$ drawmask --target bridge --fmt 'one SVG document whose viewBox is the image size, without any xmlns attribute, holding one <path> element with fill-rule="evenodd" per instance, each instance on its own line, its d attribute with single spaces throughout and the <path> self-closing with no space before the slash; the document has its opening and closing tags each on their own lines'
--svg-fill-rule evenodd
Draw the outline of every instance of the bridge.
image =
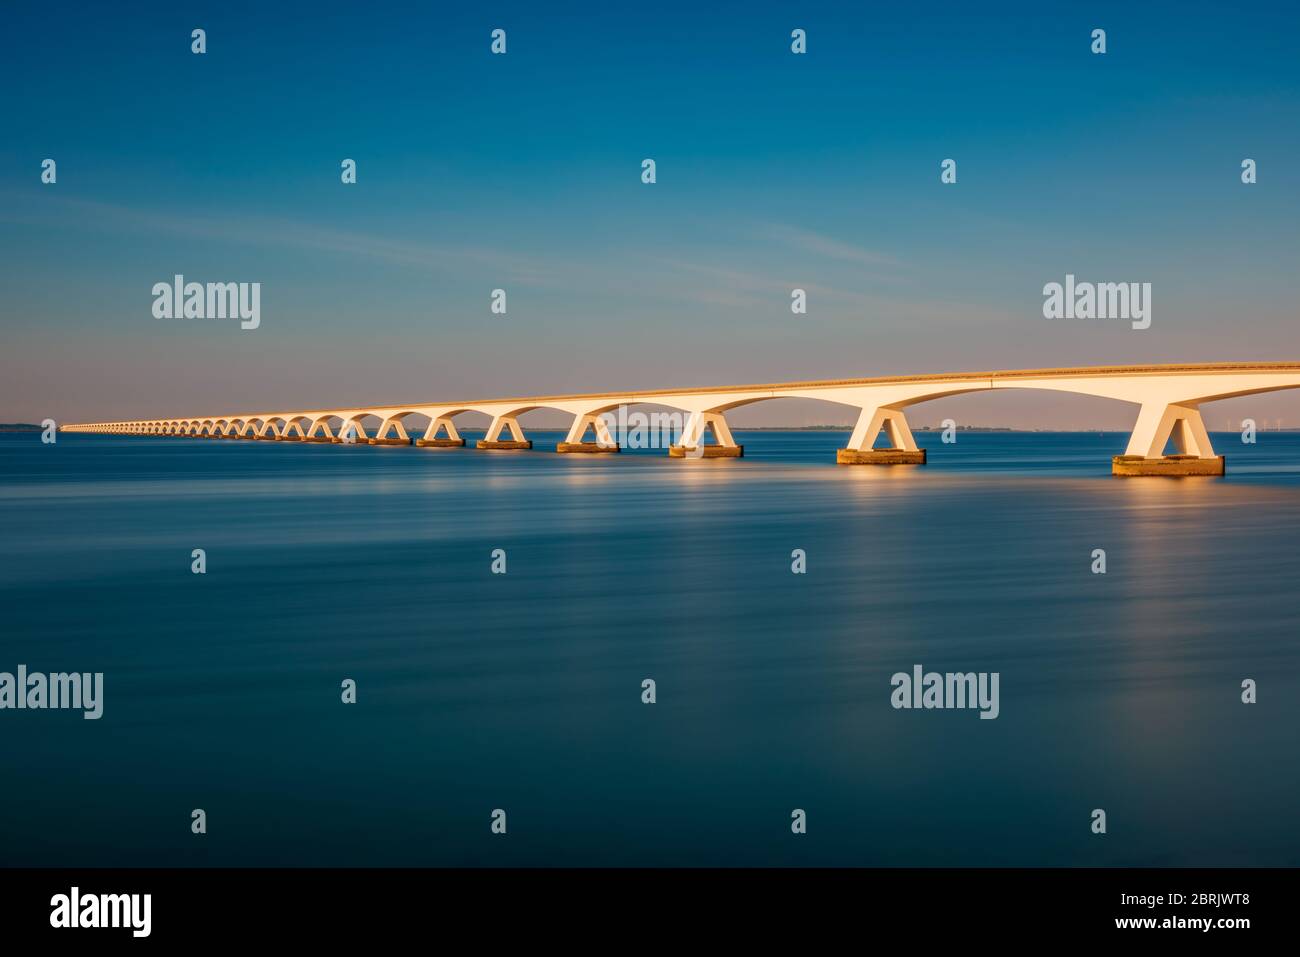
<svg viewBox="0 0 1300 957">
<path fill-rule="evenodd" d="M 532 449 L 517 418 L 534 409 L 554 409 L 574 417 L 557 453 L 606 453 L 620 451 L 607 417 L 636 404 L 676 409 L 680 425 L 668 454 L 681 458 L 740 457 L 744 447 L 736 443 L 725 416 L 732 409 L 775 398 L 819 399 L 860 410 L 847 446 L 836 453 L 839 464 L 926 464 L 926 451 L 918 447 L 904 413 L 909 406 L 939 398 L 987 390 L 1036 389 L 1109 398 L 1139 406 L 1126 454 L 1113 457 L 1112 472 L 1117 475 L 1224 475 L 1224 457 L 1214 453 L 1199 407 L 1216 400 L 1300 387 L 1300 363 L 1213 363 L 1015 370 L 566 395 L 304 410 L 279 410 L 66 425 L 60 431 L 115 434 L 193 436 L 215 438 L 414 446 L 440 448 L 465 446 L 453 420 L 467 411 L 488 416 L 491 424 L 477 448 L 487 450 Z M 404 423 L 411 416 L 428 418 L 424 436 L 412 440 Z M 1166 456 L 1166 445 L 1172 441 L 1176 451 Z M 882 435 L 887 445 L 875 447 Z"/>
</svg>

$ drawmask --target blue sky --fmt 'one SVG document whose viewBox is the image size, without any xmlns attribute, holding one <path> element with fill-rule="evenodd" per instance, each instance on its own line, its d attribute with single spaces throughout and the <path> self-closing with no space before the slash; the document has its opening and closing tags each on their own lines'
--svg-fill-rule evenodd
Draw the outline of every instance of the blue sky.
<svg viewBox="0 0 1300 957">
<path fill-rule="evenodd" d="M 0 41 L 0 289 L 0 419 L 137 417 L 254 407 L 321 405 L 1048 365 L 1300 357 L 1296 333 L 1300 12 L 1266 5 L 1244 14 L 1213 4 L 925 4 L 537 5 L 145 3 L 10 7 Z M 1083 279 L 1153 283 L 1153 328 L 1042 319 L 1042 286 L 1070 272 Z M 193 280 L 262 282 L 262 328 L 154 319 L 150 288 L 178 272 Z M 1132 420 L 1129 408 L 1060 396 L 951 399 L 925 408 L 974 424 L 1120 426 Z M 841 421 L 829 407 L 769 406 L 737 414 L 742 423 Z M 1300 421 L 1300 397 L 1273 396 L 1246 411 Z M 808 316 L 790 314 L 790 288 L 809 290 Z M 508 55 L 489 54 L 492 28 L 507 29 Z M 490 290 L 507 289 L 508 315 L 489 313 Z M 1240 184 L 1242 158 L 1259 162 L 1259 184 Z M 790 54 L 792 28 L 808 30 L 808 54 Z M 357 159 L 358 184 L 339 183 L 342 158 Z M 58 184 L 40 184 L 40 161 L 58 160 Z M 939 183 L 940 161 L 957 159 L 958 184 Z M 1108 53 L 1089 52 L 1092 28 L 1107 29 Z M 190 53 L 192 28 L 207 29 L 208 53 Z M 642 158 L 657 160 L 658 183 L 640 183 Z"/>
</svg>

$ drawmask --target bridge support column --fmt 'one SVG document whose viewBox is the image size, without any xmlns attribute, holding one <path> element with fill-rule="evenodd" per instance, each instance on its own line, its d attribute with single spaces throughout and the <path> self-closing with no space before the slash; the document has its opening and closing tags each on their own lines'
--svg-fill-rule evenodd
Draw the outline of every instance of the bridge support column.
<svg viewBox="0 0 1300 957">
<path fill-rule="evenodd" d="M 532 441 L 526 439 L 522 430 L 514 416 L 497 416 L 493 420 L 484 439 L 477 442 L 476 447 L 483 450 L 524 450 L 532 448 Z M 507 428 L 513 438 L 509 440 L 503 440 L 499 437 Z"/>
<path fill-rule="evenodd" d="M 723 413 L 705 412 L 691 412 L 684 427 L 679 445 L 671 446 L 669 450 L 670 458 L 743 458 L 744 447 L 736 443 Z M 705 433 L 710 430 L 714 433 L 717 445 L 704 444 Z"/>
<path fill-rule="evenodd" d="M 358 444 L 369 444 L 370 440 L 363 425 L 356 419 L 348 419 L 341 424 L 339 432 L 339 444 L 353 445 Z"/>
<path fill-rule="evenodd" d="M 583 414 L 576 417 L 565 439 L 556 445 L 556 453 L 618 453 L 621 449 L 612 435 L 604 418 L 598 414 Z M 588 428 L 594 433 L 594 441 L 584 441 Z"/>
<path fill-rule="evenodd" d="M 415 446 L 440 448 L 449 447 L 461 447 L 465 446 L 465 441 L 459 434 L 451 418 L 445 416 L 431 420 L 424 437 L 415 441 Z M 446 431 L 446 438 L 438 438 L 439 431 Z"/>
<path fill-rule="evenodd" d="M 847 447 L 837 450 L 836 464 L 880 464 L 884 465 L 905 464 L 921 465 L 927 462 L 926 450 L 918 447 L 902 410 L 889 408 L 864 408 L 861 412 Z M 883 429 L 891 445 L 881 449 L 873 448 L 874 442 Z"/>
<path fill-rule="evenodd" d="M 327 420 L 321 419 L 309 424 L 302 441 L 312 443 L 332 444 L 340 441 L 334 436 Z M 315 434 L 319 428 L 321 435 Z"/>
<path fill-rule="evenodd" d="M 374 438 L 370 439 L 369 444 L 374 445 L 387 445 L 408 446 L 412 443 L 410 437 L 401 421 L 397 419 L 385 419 L 378 428 Z M 397 432 L 396 437 L 387 437 L 390 430 Z"/>
<path fill-rule="evenodd" d="M 1197 404 L 1147 403 L 1142 406 L 1125 454 L 1112 458 L 1112 474 L 1120 476 L 1221 476 L 1225 474 L 1225 458 L 1215 455 Z M 1178 453 L 1166 456 L 1163 451 L 1171 438 Z"/>
</svg>

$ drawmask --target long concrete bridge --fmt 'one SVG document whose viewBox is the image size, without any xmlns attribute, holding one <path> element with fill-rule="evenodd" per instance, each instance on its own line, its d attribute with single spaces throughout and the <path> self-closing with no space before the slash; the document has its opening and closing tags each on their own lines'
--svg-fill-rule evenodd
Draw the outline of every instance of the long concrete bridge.
<svg viewBox="0 0 1300 957">
<path fill-rule="evenodd" d="M 1137 417 L 1125 454 L 1113 458 L 1112 471 L 1118 475 L 1223 475 L 1225 459 L 1213 451 L 1199 408 L 1203 402 L 1300 387 L 1300 363 L 1215 363 L 1016 370 L 567 395 L 304 410 L 280 410 L 67 425 L 61 431 L 76 432 L 420 446 L 438 448 L 464 446 L 453 419 L 466 412 L 481 413 L 492 420 L 478 449 L 531 449 L 517 418 L 532 409 L 554 409 L 573 416 L 572 426 L 556 450 L 565 453 L 606 453 L 620 450 L 607 422 L 610 415 L 635 404 L 674 408 L 680 424 L 668 452 L 675 457 L 737 457 L 743 454 L 728 425 L 725 413 L 739 407 L 775 398 L 818 399 L 859 409 L 858 419 L 847 446 L 836 453 L 840 464 L 925 464 L 926 452 L 918 447 L 904 413 L 909 406 L 943 397 L 988 390 L 1035 389 L 1103 397 L 1138 405 Z M 413 441 L 404 423 L 412 415 L 429 419 L 424 436 Z M 873 447 L 883 432 L 888 447 Z M 1164 455 L 1171 439 L 1177 454 Z"/>
</svg>

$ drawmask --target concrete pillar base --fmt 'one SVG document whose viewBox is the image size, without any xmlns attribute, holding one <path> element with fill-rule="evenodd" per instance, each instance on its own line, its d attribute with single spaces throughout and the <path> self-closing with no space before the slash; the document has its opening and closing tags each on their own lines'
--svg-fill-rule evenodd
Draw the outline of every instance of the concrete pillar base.
<svg viewBox="0 0 1300 957">
<path fill-rule="evenodd" d="M 682 446 L 670 446 L 669 451 L 670 458 L 736 458 L 743 457 L 744 445 L 727 446 L 713 445 L 705 445 L 692 449 L 688 449 Z"/>
<path fill-rule="evenodd" d="M 465 439 L 459 439 L 439 438 L 429 439 L 422 438 L 414 440 L 414 445 L 418 447 L 435 448 L 459 448 L 465 446 Z"/>
<path fill-rule="evenodd" d="M 620 453 L 620 446 L 616 444 L 610 445 L 602 445 L 596 442 L 559 442 L 556 447 L 556 452 L 564 454 L 571 453 L 588 453 L 592 454 L 603 453 Z"/>
<path fill-rule="evenodd" d="M 397 438 L 371 438 L 366 440 L 367 444 L 373 445 L 390 446 L 411 446 L 411 441 L 408 437 L 407 439 Z M 358 438 L 358 442 L 363 441 Z"/>
<path fill-rule="evenodd" d="M 475 447 L 481 450 L 531 450 L 533 445 L 531 440 L 518 441 L 508 440 L 502 441 L 500 440 L 496 441 L 478 440 Z"/>
<path fill-rule="evenodd" d="M 882 449 L 857 450 L 844 448 L 836 450 L 836 464 L 847 464 L 851 465 L 862 464 L 891 465 L 901 464 L 914 465 L 924 465 L 927 461 L 927 453 L 926 449 L 911 450 L 887 448 Z"/>
<path fill-rule="evenodd" d="M 1226 469 L 1225 457 L 1221 455 L 1216 457 L 1202 458 L 1192 455 L 1174 455 L 1155 458 L 1123 455 L 1112 457 L 1112 474 L 1118 476 L 1224 476 Z"/>
</svg>

